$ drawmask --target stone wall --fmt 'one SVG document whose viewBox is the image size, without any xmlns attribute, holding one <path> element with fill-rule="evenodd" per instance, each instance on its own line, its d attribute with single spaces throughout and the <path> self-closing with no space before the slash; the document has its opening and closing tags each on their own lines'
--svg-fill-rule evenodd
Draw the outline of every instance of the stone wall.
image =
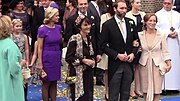
<svg viewBox="0 0 180 101">
<path fill-rule="evenodd" d="M 162 7 L 162 3 L 163 5 L 162 1 L 164 0 L 141 0 L 142 4 L 141 10 L 145 12 L 155 12 L 161 9 Z"/>
</svg>

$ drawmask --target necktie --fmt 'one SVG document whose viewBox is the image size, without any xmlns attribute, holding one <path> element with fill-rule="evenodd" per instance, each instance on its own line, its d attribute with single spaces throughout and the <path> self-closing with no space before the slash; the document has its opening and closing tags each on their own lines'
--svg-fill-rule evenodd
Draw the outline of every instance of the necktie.
<svg viewBox="0 0 180 101">
<path fill-rule="evenodd" d="M 123 26 L 123 22 L 124 23 L 121 19 L 118 25 L 122 35 L 125 43 L 126 43 L 126 36 L 127 38 L 125 30 Z"/>
<path fill-rule="evenodd" d="M 100 17 L 101 14 L 100 13 L 99 7 L 97 6 L 96 6 L 97 11 Z"/>
<path fill-rule="evenodd" d="M 126 34 L 124 32 L 123 25 L 122 27 L 123 22 L 124 21 L 120 20 L 119 25 L 120 31 L 121 29 L 122 34 Z"/>
</svg>

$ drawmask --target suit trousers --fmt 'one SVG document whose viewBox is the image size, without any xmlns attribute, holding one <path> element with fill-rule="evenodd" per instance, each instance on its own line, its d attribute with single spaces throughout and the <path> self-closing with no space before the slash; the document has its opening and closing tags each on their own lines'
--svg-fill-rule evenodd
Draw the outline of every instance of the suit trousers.
<svg viewBox="0 0 180 101">
<path fill-rule="evenodd" d="M 129 63 L 124 63 L 126 62 L 122 63 L 121 64 L 117 69 L 109 83 L 109 101 L 127 101 L 129 100 L 130 88 L 132 80 L 133 74 L 132 70 Z"/>
</svg>

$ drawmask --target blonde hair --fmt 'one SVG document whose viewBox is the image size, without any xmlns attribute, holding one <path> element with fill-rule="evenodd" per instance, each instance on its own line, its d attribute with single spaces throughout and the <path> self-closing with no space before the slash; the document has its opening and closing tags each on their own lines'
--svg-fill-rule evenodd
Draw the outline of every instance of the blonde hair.
<svg viewBox="0 0 180 101">
<path fill-rule="evenodd" d="M 51 20 L 54 15 L 58 13 L 58 9 L 56 9 L 58 8 L 48 7 L 45 12 L 45 18 L 43 22 L 45 23 L 43 24 L 48 24 Z"/>
<path fill-rule="evenodd" d="M 22 20 L 20 19 L 13 19 L 12 22 L 13 26 L 18 23 L 20 23 L 22 26 Z"/>
<path fill-rule="evenodd" d="M 50 4 L 49 5 L 56 3 L 54 1 L 50 1 Z"/>
<path fill-rule="evenodd" d="M 10 36 L 11 30 L 11 25 L 12 27 L 11 22 L 11 18 L 9 16 L 3 15 L 0 17 L 0 40 L 4 39 Z"/>
</svg>

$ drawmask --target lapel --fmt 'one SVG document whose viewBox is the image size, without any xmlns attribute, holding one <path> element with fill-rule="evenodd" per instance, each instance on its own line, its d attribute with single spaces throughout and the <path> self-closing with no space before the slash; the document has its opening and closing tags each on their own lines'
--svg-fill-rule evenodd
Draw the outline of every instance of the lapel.
<svg viewBox="0 0 180 101">
<path fill-rule="evenodd" d="M 144 46 L 145 49 L 149 49 L 147 43 L 145 33 L 145 31 L 140 32 L 137 34 L 139 34 L 140 42 L 141 40 L 141 45 Z"/>
<path fill-rule="evenodd" d="M 156 31 L 156 33 L 155 37 L 153 41 L 153 43 L 151 47 L 148 47 L 147 40 L 145 33 L 145 31 L 143 31 L 140 35 L 141 44 L 143 44 L 145 48 L 149 50 L 153 50 L 154 48 L 157 44 L 161 38 L 161 33 L 160 35 L 159 31 Z"/>
<path fill-rule="evenodd" d="M 99 19 L 100 17 L 100 16 L 94 5 L 90 2 L 89 4 L 89 8 L 91 11 L 91 12 L 93 15 L 98 17 Z"/>
<path fill-rule="evenodd" d="M 118 34 L 120 34 L 120 40 L 122 40 L 123 44 L 125 44 L 122 34 L 118 25 L 114 17 L 113 16 L 113 20 L 112 20 L 114 25 L 111 26 L 113 26 L 112 30 L 114 30 L 111 32 L 114 32 Z"/>
<path fill-rule="evenodd" d="M 156 31 L 156 34 L 153 42 L 152 49 L 155 47 L 161 38 L 161 33 L 160 35 L 159 31 Z"/>
<path fill-rule="evenodd" d="M 131 33 L 131 30 L 134 30 L 130 28 L 132 28 L 129 22 L 130 21 L 125 18 L 127 17 L 123 18 L 125 19 L 126 28 L 127 32 L 126 43 L 127 43 Z"/>
</svg>

